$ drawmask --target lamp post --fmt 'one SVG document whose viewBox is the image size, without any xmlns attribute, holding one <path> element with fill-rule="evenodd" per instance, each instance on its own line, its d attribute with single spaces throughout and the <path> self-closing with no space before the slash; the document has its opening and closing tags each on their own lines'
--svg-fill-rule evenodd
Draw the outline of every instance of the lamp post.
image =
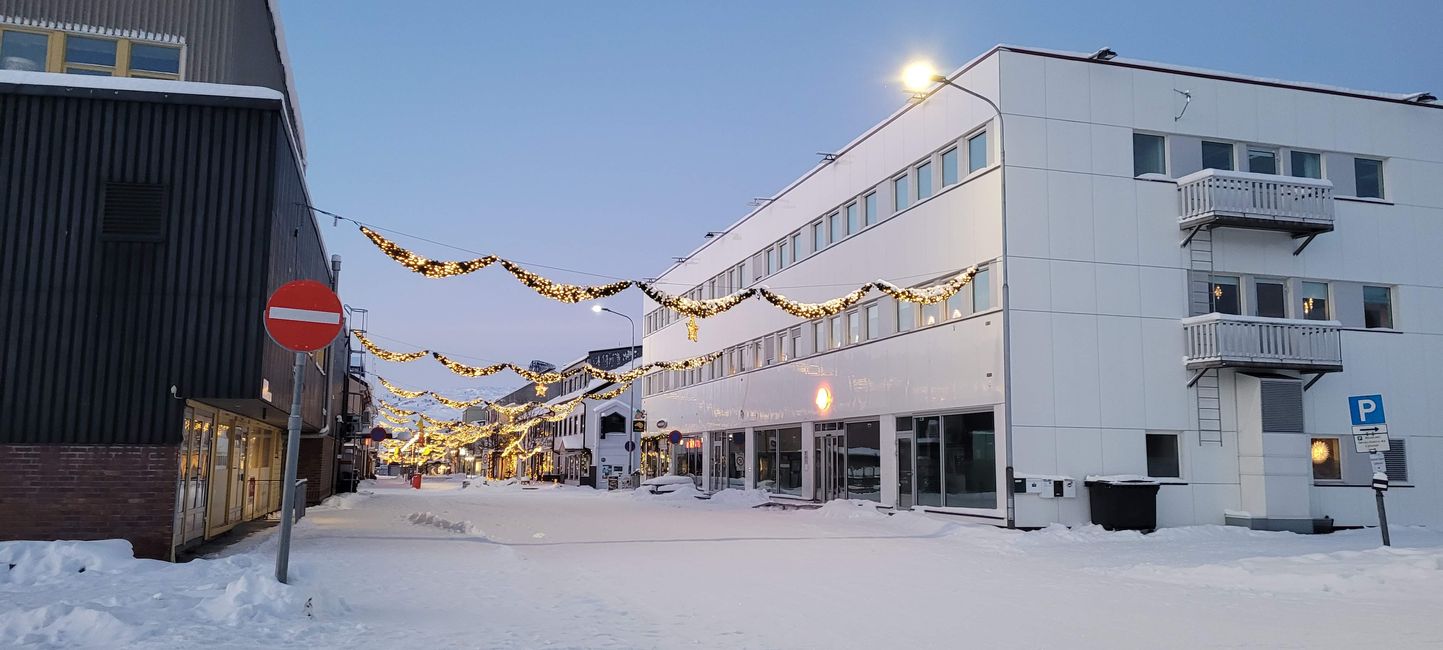
<svg viewBox="0 0 1443 650">
<path fill-rule="evenodd" d="M 951 78 L 937 73 L 930 63 L 918 62 L 905 67 L 902 75 L 905 86 L 911 91 L 918 92 L 928 91 L 926 98 L 936 91 L 928 89 L 934 84 L 941 84 L 961 91 L 984 102 L 996 113 L 999 135 L 997 139 L 1001 196 L 1000 200 L 1001 222 L 1001 256 L 1002 266 L 1000 274 L 1003 318 L 1002 341 L 1004 360 L 1004 406 L 1006 453 L 1005 479 L 1006 483 L 1006 521 L 1009 528 L 1015 527 L 1015 498 L 1011 487 L 1014 477 L 1012 434 L 1013 430 L 1010 349 L 1010 297 L 1007 262 L 1008 248 L 1008 238 L 1005 148 L 1002 136 L 1005 132 L 1004 116 L 997 104 L 992 100 L 972 90 L 955 83 Z"/>
<path fill-rule="evenodd" d="M 631 336 L 631 346 L 628 352 L 629 361 L 635 361 L 636 335 L 634 320 L 630 316 L 598 304 L 592 307 L 593 313 L 610 313 L 625 318 L 629 323 L 629 329 Z M 629 413 L 626 421 L 627 425 L 628 441 L 635 447 L 634 419 L 636 414 L 634 387 L 628 387 L 629 407 Z M 628 479 L 634 471 L 632 459 L 633 450 L 627 450 L 627 473 Z"/>
</svg>

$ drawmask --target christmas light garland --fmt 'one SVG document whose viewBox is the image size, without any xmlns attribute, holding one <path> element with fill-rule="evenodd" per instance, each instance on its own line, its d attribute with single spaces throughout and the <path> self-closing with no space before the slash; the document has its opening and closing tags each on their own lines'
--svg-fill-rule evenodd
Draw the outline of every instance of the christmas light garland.
<svg viewBox="0 0 1443 650">
<path fill-rule="evenodd" d="M 568 303 L 574 303 L 608 297 L 624 291 L 632 285 L 632 281 L 624 280 L 603 285 L 589 286 L 573 285 L 557 283 L 529 271 L 510 261 L 502 259 L 499 263 L 523 284 L 545 297 Z"/>
<path fill-rule="evenodd" d="M 396 395 L 407 399 L 419 397 L 425 394 L 427 391 L 412 391 L 399 388 L 389 382 L 377 374 L 377 378 L 380 382 L 387 390 Z"/>
<path fill-rule="evenodd" d="M 389 240 L 365 226 L 359 226 L 364 235 L 385 254 L 412 271 L 431 278 L 443 278 L 470 273 L 485 268 L 500 259 L 492 255 L 465 261 L 435 261 L 414 253 Z"/>
<path fill-rule="evenodd" d="M 387 350 L 378 346 L 367 338 L 364 333 L 358 330 L 352 330 L 352 332 L 367 350 L 381 359 L 393 362 L 410 362 L 428 355 L 429 351 L 423 350 L 407 353 L 399 353 Z"/>
</svg>

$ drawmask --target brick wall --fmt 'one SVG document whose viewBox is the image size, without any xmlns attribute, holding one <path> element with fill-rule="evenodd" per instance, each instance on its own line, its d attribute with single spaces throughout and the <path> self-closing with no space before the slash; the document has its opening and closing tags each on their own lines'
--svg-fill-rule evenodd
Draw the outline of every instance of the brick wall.
<svg viewBox="0 0 1443 650">
<path fill-rule="evenodd" d="M 307 505 L 316 505 L 334 493 L 334 471 L 336 450 L 335 439 L 329 436 L 305 437 L 301 439 L 298 460 L 298 478 L 307 479 Z"/>
<path fill-rule="evenodd" d="M 131 541 L 137 557 L 169 559 L 174 513 L 178 446 L 169 445 L 68 445 L 0 444 L 0 527 L 0 540 L 89 540 L 123 538 Z"/>
</svg>

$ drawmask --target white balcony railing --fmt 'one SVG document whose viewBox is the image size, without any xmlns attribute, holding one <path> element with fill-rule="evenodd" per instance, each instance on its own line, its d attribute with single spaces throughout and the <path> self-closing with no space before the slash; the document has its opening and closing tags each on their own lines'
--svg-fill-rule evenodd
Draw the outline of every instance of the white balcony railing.
<svg viewBox="0 0 1443 650">
<path fill-rule="evenodd" d="M 1340 323 L 1336 321 L 1318 321 L 1251 317 L 1212 313 L 1183 320 L 1186 365 L 1190 369 L 1233 367 L 1271 368 L 1323 372 L 1342 371 Z"/>
<path fill-rule="evenodd" d="M 1207 169 L 1178 179 L 1180 206 L 1179 224 L 1184 230 L 1206 225 L 1226 225 L 1305 233 L 1327 232 L 1333 229 L 1334 218 L 1333 185 L 1327 180 Z"/>
</svg>

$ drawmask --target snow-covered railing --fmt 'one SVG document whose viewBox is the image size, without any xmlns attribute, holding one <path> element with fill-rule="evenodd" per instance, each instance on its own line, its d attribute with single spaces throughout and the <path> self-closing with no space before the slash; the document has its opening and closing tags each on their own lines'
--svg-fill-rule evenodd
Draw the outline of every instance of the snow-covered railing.
<svg viewBox="0 0 1443 650">
<path fill-rule="evenodd" d="M 1250 317 L 1214 313 L 1183 320 L 1187 368 L 1196 369 L 1222 367 L 1261 367 L 1327 371 L 1342 369 L 1340 323 L 1336 321 L 1319 321 Z"/>
<path fill-rule="evenodd" d="M 1302 225 L 1302 230 L 1331 230 L 1334 220 L 1333 185 L 1329 180 L 1207 169 L 1179 178 L 1180 226 L 1185 229 L 1230 217 L 1258 222 L 1266 227 L 1267 222 L 1274 222 L 1278 230 L 1290 230 Z"/>
</svg>

